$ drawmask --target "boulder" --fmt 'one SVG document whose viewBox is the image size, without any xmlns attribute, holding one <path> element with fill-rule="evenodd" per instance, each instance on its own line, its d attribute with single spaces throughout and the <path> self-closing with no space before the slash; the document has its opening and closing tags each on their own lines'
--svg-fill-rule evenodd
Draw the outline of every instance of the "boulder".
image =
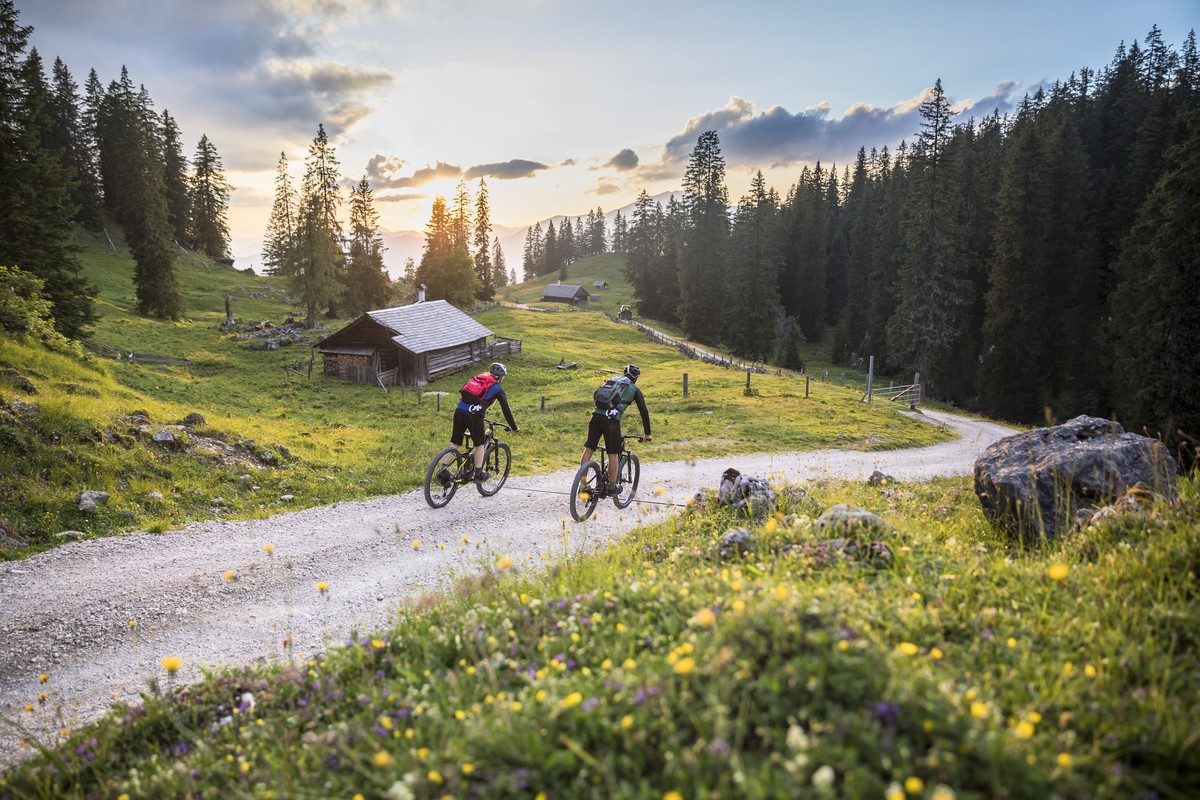
<svg viewBox="0 0 1200 800">
<path fill-rule="evenodd" d="M 718 492 L 718 500 L 720 504 L 735 509 L 746 511 L 755 517 L 764 517 L 774 509 L 777 499 L 777 494 L 765 479 L 742 475 L 737 469 L 729 468 L 723 473 Z"/>
<path fill-rule="evenodd" d="M 109 493 L 101 491 L 91 490 L 82 490 L 77 496 L 78 510 L 82 512 L 93 512 L 101 505 L 106 505 L 110 497 Z"/>
<path fill-rule="evenodd" d="M 181 424 L 187 426 L 196 426 L 205 424 L 205 420 L 204 416 L 197 412 L 192 412 L 183 418 Z"/>
<path fill-rule="evenodd" d="M 1060 536 L 1084 510 L 1111 504 L 1125 495 L 1130 488 L 1140 485 L 1168 498 L 1175 497 L 1176 462 L 1161 441 L 1125 431 L 1117 422 L 1082 415 L 1061 425 L 1028 431 L 1007 437 L 987 447 L 974 464 L 974 488 L 987 517 L 1021 544 L 1042 538 L 1053 540 Z"/>
</svg>

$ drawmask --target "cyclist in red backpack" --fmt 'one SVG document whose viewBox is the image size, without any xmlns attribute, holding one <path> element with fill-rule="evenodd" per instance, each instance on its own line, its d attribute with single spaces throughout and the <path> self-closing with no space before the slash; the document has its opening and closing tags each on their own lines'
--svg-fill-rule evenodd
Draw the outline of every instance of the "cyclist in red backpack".
<svg viewBox="0 0 1200 800">
<path fill-rule="evenodd" d="M 651 430 L 649 416 L 643 393 L 635 384 L 640 374 L 640 368 L 632 363 L 624 368 L 622 376 L 608 379 L 595 396 L 596 408 L 590 418 L 588 432 L 580 465 L 590 461 L 602 435 L 609 458 L 608 469 L 609 494 L 616 495 L 620 489 L 617 478 L 619 458 L 623 445 L 622 438 L 621 419 L 625 410 L 631 403 L 636 405 L 640 413 L 645 442 L 651 442 Z"/>
<path fill-rule="evenodd" d="M 468 475 L 478 481 L 487 479 L 482 467 L 486 444 L 484 419 L 487 408 L 498 400 L 507 423 L 514 434 L 519 430 L 509 407 L 506 394 L 500 384 L 507 373 L 506 367 L 499 362 L 491 364 L 488 371 L 472 377 L 460 391 L 461 399 L 455 409 L 450 443 L 457 449 L 463 445 L 464 432 L 469 429 L 474 443 L 474 462 Z"/>
</svg>

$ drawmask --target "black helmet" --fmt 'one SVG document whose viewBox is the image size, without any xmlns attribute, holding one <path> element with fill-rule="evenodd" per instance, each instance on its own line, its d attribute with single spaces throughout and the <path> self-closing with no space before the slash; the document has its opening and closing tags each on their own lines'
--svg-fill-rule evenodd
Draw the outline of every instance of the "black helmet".
<svg viewBox="0 0 1200 800">
<path fill-rule="evenodd" d="M 628 364 L 624 369 L 624 375 L 634 382 L 637 380 L 640 375 L 640 368 L 634 364 Z"/>
<path fill-rule="evenodd" d="M 490 374 L 498 380 L 500 380 L 506 376 L 507 370 L 505 366 L 498 362 L 490 364 L 489 370 Z"/>
</svg>

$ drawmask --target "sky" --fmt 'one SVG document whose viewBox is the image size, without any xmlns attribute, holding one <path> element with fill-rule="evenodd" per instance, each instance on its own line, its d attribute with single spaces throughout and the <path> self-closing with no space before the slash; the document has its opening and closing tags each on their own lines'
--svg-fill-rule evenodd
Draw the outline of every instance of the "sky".
<svg viewBox="0 0 1200 800">
<path fill-rule="evenodd" d="M 236 266 L 260 266 L 259 249 L 273 200 L 275 176 L 281 153 L 297 186 L 319 124 L 324 126 L 348 187 L 367 177 L 384 231 L 425 231 L 435 196 L 451 199 L 463 179 L 474 197 L 483 178 L 496 231 L 629 206 L 643 189 L 651 195 L 680 190 L 684 169 L 700 134 L 715 129 L 720 141 L 731 203 L 745 193 L 756 170 L 783 196 L 808 165 L 851 165 L 857 152 L 912 140 L 921 127 L 917 108 L 937 79 L 962 120 L 1011 112 L 1024 96 L 1086 67 L 1099 70 L 1111 63 L 1121 43 L 1141 42 L 1156 24 L 1166 44 L 1177 51 L 1200 19 L 1200 0 L 1010 0 L 1006 2 L 730 0 L 15 0 L 20 24 L 34 28 L 29 40 L 48 66 L 60 57 L 81 88 L 93 68 L 105 87 L 126 67 L 135 86 L 144 86 L 158 111 L 168 110 L 181 129 L 184 155 L 190 158 L 203 134 L 215 145 L 232 186 L 229 220 Z M 506 246 L 509 266 L 519 266 L 519 251 Z M 397 274 L 397 252 L 387 264 Z"/>
</svg>

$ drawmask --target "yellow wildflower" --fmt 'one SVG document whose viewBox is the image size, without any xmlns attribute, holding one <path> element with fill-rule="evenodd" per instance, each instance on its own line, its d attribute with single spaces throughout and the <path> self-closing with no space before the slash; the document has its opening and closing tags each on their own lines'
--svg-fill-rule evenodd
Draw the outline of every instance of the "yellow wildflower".
<svg viewBox="0 0 1200 800">
<path fill-rule="evenodd" d="M 919 652 L 918 646 L 910 642 L 901 642 L 898 646 L 898 648 L 904 655 L 913 656 Z"/>
<path fill-rule="evenodd" d="M 1013 731 L 1018 739 L 1029 739 L 1034 735 L 1035 729 L 1033 725 L 1027 721 L 1022 720 L 1017 725 Z"/>
<path fill-rule="evenodd" d="M 326 581 L 320 581 L 316 583 L 316 588 L 319 593 L 324 593 L 328 590 L 328 585 Z"/>
<path fill-rule="evenodd" d="M 573 692 L 565 697 L 561 702 L 562 708 L 570 708 L 582 702 L 583 698 L 581 693 L 577 692 Z"/>
<path fill-rule="evenodd" d="M 1073 763 L 1073 759 L 1071 755 L 1067 753 L 1059 753 L 1056 760 L 1058 766 L 1065 768 L 1071 767 Z"/>
<path fill-rule="evenodd" d="M 911 776 L 905 780 L 904 787 L 905 791 L 913 795 L 922 793 L 924 786 L 924 781 L 919 777 L 915 776 Z"/>
<path fill-rule="evenodd" d="M 694 670 L 695 666 L 695 660 L 689 657 L 681 658 L 675 665 L 674 670 L 676 674 L 685 675 L 691 674 Z"/>
<path fill-rule="evenodd" d="M 501 571 L 507 571 L 513 567 L 513 561 L 509 556 L 505 555 L 505 556 L 500 557 L 496 563 L 496 568 Z"/>
<path fill-rule="evenodd" d="M 169 675 L 173 675 L 182 667 L 183 661 L 179 656 L 167 656 L 162 659 L 161 663 L 163 667 L 168 673 Z"/>
<path fill-rule="evenodd" d="M 1070 567 L 1066 564 L 1059 562 L 1050 566 L 1047 570 L 1047 574 L 1049 578 L 1055 581 L 1063 581 L 1068 575 L 1070 571 Z"/>
<path fill-rule="evenodd" d="M 708 608 L 701 608 L 692 618 L 692 623 L 700 626 L 707 627 L 712 626 L 716 620 L 716 616 L 712 610 Z"/>
<path fill-rule="evenodd" d="M 380 750 L 373 755 L 372 760 L 375 766 L 382 768 L 389 766 L 392 762 L 392 756 L 386 751 Z"/>
<path fill-rule="evenodd" d="M 977 719 L 982 719 L 988 715 L 989 708 L 986 703 L 979 701 L 974 701 L 970 707 L 971 716 Z"/>
</svg>

